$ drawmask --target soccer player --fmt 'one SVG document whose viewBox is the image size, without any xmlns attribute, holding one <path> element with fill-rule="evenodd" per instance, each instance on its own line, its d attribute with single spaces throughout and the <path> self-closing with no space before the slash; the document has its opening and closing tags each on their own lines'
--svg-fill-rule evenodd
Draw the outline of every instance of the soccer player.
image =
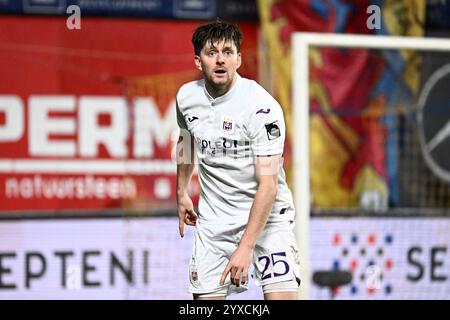
<svg viewBox="0 0 450 320">
<path fill-rule="evenodd" d="M 293 231 L 295 213 L 291 193 L 287 186 L 282 165 L 282 158 L 285 136 L 285 126 L 283 112 L 277 101 L 256 82 L 241 77 L 237 72 L 242 60 L 240 49 L 242 34 L 236 25 L 218 20 L 196 28 L 192 38 L 195 54 L 195 65 L 203 74 L 203 79 L 187 83 L 180 88 L 176 98 L 178 124 L 181 130 L 178 143 L 177 178 L 177 201 L 180 236 L 184 237 L 184 225 L 197 226 L 189 268 L 190 278 L 189 290 L 196 299 L 224 299 L 227 295 L 244 291 L 248 288 L 248 272 L 250 265 L 254 264 L 254 277 L 256 284 L 262 286 L 265 299 L 296 299 L 300 282 L 298 249 Z M 187 191 L 194 168 L 194 147 L 198 162 L 198 172 L 201 189 L 197 215 Z"/>
</svg>

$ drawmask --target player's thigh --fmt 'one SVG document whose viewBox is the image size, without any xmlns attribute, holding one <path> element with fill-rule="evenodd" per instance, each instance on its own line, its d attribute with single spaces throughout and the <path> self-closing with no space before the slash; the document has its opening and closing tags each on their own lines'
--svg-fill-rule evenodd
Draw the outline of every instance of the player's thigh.
<svg viewBox="0 0 450 320">
<path fill-rule="evenodd" d="M 189 291 L 194 294 L 200 297 L 211 297 L 211 295 L 220 296 L 224 296 L 229 294 L 230 281 L 228 276 L 225 281 L 225 286 L 220 286 L 220 280 L 223 272 L 229 260 L 229 258 L 236 248 L 237 244 L 234 238 L 236 231 L 232 225 L 228 227 L 223 225 L 215 226 L 200 224 L 197 225 L 192 254 L 190 262 L 190 284 Z"/>
<path fill-rule="evenodd" d="M 300 273 L 299 267 L 300 261 L 298 247 L 293 230 L 293 222 L 287 221 L 283 221 L 267 224 L 262 234 L 255 247 L 254 254 L 254 271 L 255 281 L 257 285 L 263 285 L 280 282 L 293 281 L 299 283 L 300 279 L 299 275 Z"/>
</svg>

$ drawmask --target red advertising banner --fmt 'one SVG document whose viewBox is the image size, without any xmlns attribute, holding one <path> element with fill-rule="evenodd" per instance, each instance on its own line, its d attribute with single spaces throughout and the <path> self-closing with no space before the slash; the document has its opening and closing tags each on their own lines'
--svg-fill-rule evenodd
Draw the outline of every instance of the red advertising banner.
<svg viewBox="0 0 450 320">
<path fill-rule="evenodd" d="M 16 211 L 98 209 L 114 208 L 125 209 L 162 209 L 175 207 L 175 185 L 176 165 L 173 156 L 178 129 L 175 118 L 175 94 L 182 84 L 200 77 L 193 65 L 193 50 L 190 41 L 192 33 L 199 22 L 179 22 L 106 18 L 82 18 L 80 30 L 68 30 L 65 17 L 11 17 L 0 17 L 0 211 Z M 257 27 L 253 24 L 240 25 L 244 33 L 243 55 L 245 63 L 240 71 L 245 77 L 256 78 L 256 65 Z M 191 191 L 194 197 L 199 191 L 195 182 Z"/>
</svg>

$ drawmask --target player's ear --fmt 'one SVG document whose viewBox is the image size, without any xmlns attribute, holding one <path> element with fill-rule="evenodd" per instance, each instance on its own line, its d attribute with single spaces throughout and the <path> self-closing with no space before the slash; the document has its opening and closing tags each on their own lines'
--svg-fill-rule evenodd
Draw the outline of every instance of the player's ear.
<svg viewBox="0 0 450 320">
<path fill-rule="evenodd" d="M 241 52 L 238 52 L 237 59 L 237 68 L 235 69 L 238 69 L 241 65 L 242 61 Z"/>
<path fill-rule="evenodd" d="M 198 69 L 201 71 L 202 71 L 202 67 L 200 57 L 196 55 L 194 61 L 197 68 Z"/>
</svg>

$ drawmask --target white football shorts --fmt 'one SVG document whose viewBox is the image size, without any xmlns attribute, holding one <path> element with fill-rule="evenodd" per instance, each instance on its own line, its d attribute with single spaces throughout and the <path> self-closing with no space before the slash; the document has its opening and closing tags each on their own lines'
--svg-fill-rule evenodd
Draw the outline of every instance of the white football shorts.
<svg viewBox="0 0 450 320">
<path fill-rule="evenodd" d="M 195 294 L 213 296 L 225 296 L 235 293 L 243 292 L 248 289 L 248 283 L 237 287 L 231 283 L 230 275 L 228 273 L 224 286 L 220 286 L 220 280 L 223 272 L 238 244 L 246 228 L 246 223 L 226 224 L 213 224 L 197 221 L 196 231 L 189 270 L 190 279 L 189 292 Z M 293 230 L 294 226 L 294 221 L 278 221 L 267 223 L 254 249 L 253 261 L 254 271 L 253 275 L 256 285 L 268 288 L 268 292 L 273 291 L 275 283 L 293 283 L 298 287 L 300 282 L 299 271 L 299 252 Z M 290 289 L 284 291 L 292 291 L 292 285 L 288 285 Z M 282 285 L 278 288 L 287 288 Z"/>
</svg>

